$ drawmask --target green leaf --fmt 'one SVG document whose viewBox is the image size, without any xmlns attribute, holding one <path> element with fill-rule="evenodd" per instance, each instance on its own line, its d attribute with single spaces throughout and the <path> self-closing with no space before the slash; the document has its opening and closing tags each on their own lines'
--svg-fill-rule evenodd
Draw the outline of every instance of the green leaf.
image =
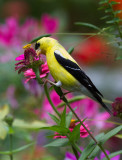
<svg viewBox="0 0 122 160">
<path fill-rule="evenodd" d="M 116 60 L 122 60 L 122 59 L 121 55 L 120 57 L 117 57 Z"/>
<path fill-rule="evenodd" d="M 122 12 L 122 10 L 118 10 L 113 12 L 115 13 L 113 14 L 117 14 Z"/>
<path fill-rule="evenodd" d="M 46 35 L 42 35 L 40 36 L 35 38 L 31 41 L 28 43 L 33 43 L 44 37 L 50 37 L 52 35 L 50 34 L 44 34 Z"/>
<path fill-rule="evenodd" d="M 57 139 L 46 145 L 43 147 L 61 147 L 66 145 L 69 141 L 66 137 L 65 139 Z"/>
<path fill-rule="evenodd" d="M 63 112 L 61 116 L 61 119 L 60 126 L 66 127 L 66 107 L 65 105 Z"/>
<path fill-rule="evenodd" d="M 35 142 L 31 143 L 16 149 L 11 151 L 0 151 L 0 154 L 7 155 L 8 155 L 19 152 L 26 149 L 35 144 Z"/>
<path fill-rule="evenodd" d="M 60 87 L 54 86 L 54 89 L 56 92 L 64 102 L 67 102 L 67 100 L 64 95 Z"/>
<path fill-rule="evenodd" d="M 110 15 L 107 15 L 105 16 L 99 19 L 103 20 L 110 17 Z"/>
<path fill-rule="evenodd" d="M 69 128 L 73 114 L 71 111 L 67 114 L 66 119 L 66 127 Z"/>
<path fill-rule="evenodd" d="M 0 139 L 4 140 L 6 138 L 8 131 L 9 133 L 9 128 L 6 122 L 2 121 L 0 121 Z"/>
<path fill-rule="evenodd" d="M 76 125 L 72 132 L 70 132 L 69 137 L 71 142 L 76 142 L 80 137 L 80 128 L 81 124 L 77 124 L 79 125 Z"/>
<path fill-rule="evenodd" d="M 97 146 L 93 140 L 91 140 L 89 144 L 87 146 L 83 151 L 79 159 L 80 160 L 86 160 L 86 159 L 93 151 Z M 103 136 L 105 134 L 102 133 L 100 134 L 95 137 L 98 142 L 99 144 L 99 142 Z M 98 150 L 97 148 L 95 152 L 98 152 Z M 94 154 L 95 154 L 95 153 L 94 152 Z"/>
<path fill-rule="evenodd" d="M 122 139 L 122 134 L 117 134 L 115 137 Z"/>
<path fill-rule="evenodd" d="M 67 52 L 71 55 L 74 50 L 74 47 L 70 47 Z"/>
<path fill-rule="evenodd" d="M 113 12 L 114 11 L 110 8 L 106 9 L 105 8 L 105 13 Z"/>
<path fill-rule="evenodd" d="M 80 25 L 92 28 L 100 31 L 101 29 L 98 27 L 92 24 L 81 22 L 77 22 L 74 24 L 79 25 Z"/>
<path fill-rule="evenodd" d="M 113 136 L 117 134 L 118 132 L 122 130 L 122 125 L 120 126 L 119 126 L 110 131 L 103 136 L 102 141 L 101 139 L 102 145 L 104 143 Z"/>
<path fill-rule="evenodd" d="M 19 128 L 30 129 L 39 129 L 40 128 L 49 126 L 47 123 L 40 121 L 35 120 L 31 122 L 27 122 L 23 120 L 19 119 L 15 119 L 13 123 L 13 127 Z"/>
<path fill-rule="evenodd" d="M 112 4 L 110 5 L 120 4 L 120 2 L 112 1 L 108 3 Z"/>
<path fill-rule="evenodd" d="M 69 129 L 65 127 L 61 126 L 53 125 L 55 126 L 48 127 L 44 127 L 40 129 L 44 129 L 53 131 L 57 132 L 62 135 L 68 133 L 69 131 Z"/>
<path fill-rule="evenodd" d="M 112 24 L 118 22 L 116 23 L 120 22 L 120 19 L 117 17 L 111 20 L 106 22 L 108 24 Z"/>
<path fill-rule="evenodd" d="M 16 153 L 26 149 L 35 144 L 35 142 L 33 142 L 31 143 L 26 145 L 12 151 L 12 153 Z"/>
<path fill-rule="evenodd" d="M 112 158 L 118 155 L 122 154 L 122 150 L 109 154 L 109 158 Z M 102 160 L 107 160 L 107 158 L 103 158 Z"/>
<path fill-rule="evenodd" d="M 48 113 L 48 114 L 59 126 L 60 122 L 60 121 L 55 115 Z"/>
<path fill-rule="evenodd" d="M 100 149 L 98 145 L 97 145 L 89 157 L 89 158 L 93 158 L 96 157 Z M 96 136 L 98 141 L 100 141 L 100 140 L 104 135 L 104 133 L 100 133 L 100 134 Z"/>
<path fill-rule="evenodd" d="M 6 117 L 9 112 L 9 106 L 6 104 L 2 106 L 0 106 L 0 120 L 2 120 Z"/>
<path fill-rule="evenodd" d="M 98 3 L 101 5 L 101 4 L 105 4 L 108 3 L 108 0 L 102 0 Z"/>
</svg>

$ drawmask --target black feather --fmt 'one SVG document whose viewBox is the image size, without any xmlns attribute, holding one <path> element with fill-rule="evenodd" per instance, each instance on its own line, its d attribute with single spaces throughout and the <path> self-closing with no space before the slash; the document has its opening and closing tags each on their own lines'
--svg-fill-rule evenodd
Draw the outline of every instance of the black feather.
<svg viewBox="0 0 122 160">
<path fill-rule="evenodd" d="M 91 80 L 85 73 L 86 72 L 82 71 L 80 67 L 75 63 L 68 59 L 66 59 L 58 54 L 57 52 L 56 54 L 56 50 L 54 53 L 55 57 L 59 64 L 63 67 L 73 76 L 86 88 L 89 90 L 89 91 L 100 104 L 110 113 L 112 112 L 108 109 L 108 108 L 103 102 L 101 98 L 102 97 L 104 96 L 100 93 Z"/>
</svg>

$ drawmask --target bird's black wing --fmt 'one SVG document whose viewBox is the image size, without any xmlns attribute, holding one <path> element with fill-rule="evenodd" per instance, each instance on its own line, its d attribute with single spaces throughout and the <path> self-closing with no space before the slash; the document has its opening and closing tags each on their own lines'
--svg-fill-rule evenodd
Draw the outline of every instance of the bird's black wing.
<svg viewBox="0 0 122 160">
<path fill-rule="evenodd" d="M 56 50 L 54 53 L 55 57 L 59 64 L 63 67 L 73 76 L 86 88 L 88 89 L 90 93 L 94 96 L 99 103 L 110 113 L 110 111 L 107 107 L 102 101 L 101 97 L 103 97 L 101 93 L 98 90 L 90 79 L 80 67 L 75 63 L 70 60 L 65 58 L 66 57 L 63 57 L 61 53 L 60 55 L 58 50 L 58 53 Z"/>
</svg>

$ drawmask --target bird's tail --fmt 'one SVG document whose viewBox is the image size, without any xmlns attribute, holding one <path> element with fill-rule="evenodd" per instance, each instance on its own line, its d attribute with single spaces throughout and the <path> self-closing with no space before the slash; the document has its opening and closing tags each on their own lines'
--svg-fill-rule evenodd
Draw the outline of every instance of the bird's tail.
<svg viewBox="0 0 122 160">
<path fill-rule="evenodd" d="M 92 93 L 95 98 L 104 108 L 111 116 L 112 114 L 111 110 L 105 105 L 105 104 L 102 100 L 102 99 L 98 94 L 94 94 Z"/>
</svg>

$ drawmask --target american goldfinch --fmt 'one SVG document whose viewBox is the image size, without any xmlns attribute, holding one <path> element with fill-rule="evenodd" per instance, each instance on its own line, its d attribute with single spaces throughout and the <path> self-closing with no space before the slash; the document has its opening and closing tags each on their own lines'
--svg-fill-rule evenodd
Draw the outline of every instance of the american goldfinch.
<svg viewBox="0 0 122 160">
<path fill-rule="evenodd" d="M 59 87 L 61 87 L 71 92 L 78 91 L 82 92 L 82 94 L 83 94 L 97 100 L 110 114 L 111 112 L 108 107 L 104 104 L 101 97 L 103 97 L 102 95 L 95 86 L 91 80 L 85 73 L 78 64 L 70 55 L 64 48 L 63 46 L 58 43 L 58 41 L 52 38 L 48 37 L 44 37 L 42 38 L 36 42 L 35 47 L 35 48 L 37 55 L 42 54 L 46 55 L 46 58 L 49 69 L 51 74 L 56 82 L 55 85 Z"/>
</svg>

